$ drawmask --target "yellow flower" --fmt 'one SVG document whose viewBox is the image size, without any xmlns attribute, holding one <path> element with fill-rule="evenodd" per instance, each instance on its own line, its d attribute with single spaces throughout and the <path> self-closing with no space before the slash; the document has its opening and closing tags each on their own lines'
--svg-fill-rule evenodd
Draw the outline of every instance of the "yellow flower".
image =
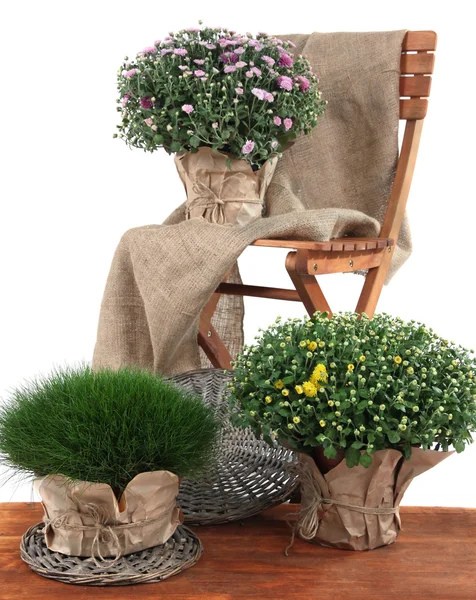
<svg viewBox="0 0 476 600">
<path fill-rule="evenodd" d="M 274 385 L 276 389 L 282 389 L 284 386 L 284 384 L 282 380 L 278 380 Z"/>
<path fill-rule="evenodd" d="M 315 368 L 310 378 L 311 383 L 312 383 L 318 387 L 318 390 L 321 386 L 317 383 L 320 382 L 327 383 L 328 374 L 325 365 L 319 363 Z"/>
<path fill-rule="evenodd" d="M 348 364 L 347 368 L 349 372 L 350 372 L 354 371 L 354 367 L 355 368 L 353 364 Z"/>
<path fill-rule="evenodd" d="M 302 384 L 302 387 L 305 395 L 308 397 L 314 397 L 317 395 L 318 389 L 312 382 L 308 381 L 307 381 Z"/>
<path fill-rule="evenodd" d="M 366 359 L 365 355 L 361 355 L 359 358 L 360 362 L 364 362 Z"/>
<path fill-rule="evenodd" d="M 304 392 L 303 387 L 300 385 L 296 385 L 295 387 L 295 391 L 299 394 L 303 394 Z"/>
<path fill-rule="evenodd" d="M 402 362 L 402 358 L 398 355 L 394 357 L 394 361 L 396 364 L 400 364 Z"/>
<path fill-rule="evenodd" d="M 316 350 L 317 346 L 317 343 L 314 341 L 311 342 L 307 345 L 309 346 L 307 346 L 310 351 L 312 351 Z"/>
<path fill-rule="evenodd" d="M 270 403 L 272 402 L 272 398 L 270 396 L 266 396 L 265 398 L 265 402 L 269 404 Z"/>
<path fill-rule="evenodd" d="M 326 423 L 324 420 L 320 420 L 319 423 L 320 426 L 323 427 L 327 424 Z"/>
<path fill-rule="evenodd" d="M 305 342 L 304 340 L 300 342 L 299 345 L 302 348 L 306 347 L 306 340 Z"/>
<path fill-rule="evenodd" d="M 287 397 L 289 394 L 289 390 L 287 389 L 282 389 L 281 394 L 282 392 L 282 395 Z"/>
<path fill-rule="evenodd" d="M 293 418 L 293 422 L 296 424 L 300 423 L 300 417 L 296 417 L 298 416 L 294 417 Z"/>
<path fill-rule="evenodd" d="M 319 347 L 322 348 L 325 346 L 325 342 L 324 341 L 320 341 L 319 343 Z"/>
<path fill-rule="evenodd" d="M 285 340 L 288 342 L 291 341 L 291 336 L 286 336 Z"/>
</svg>

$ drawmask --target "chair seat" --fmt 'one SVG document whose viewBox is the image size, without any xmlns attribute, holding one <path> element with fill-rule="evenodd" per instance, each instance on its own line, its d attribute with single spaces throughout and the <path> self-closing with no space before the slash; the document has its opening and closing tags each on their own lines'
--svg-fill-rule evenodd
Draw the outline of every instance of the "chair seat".
<svg viewBox="0 0 476 600">
<path fill-rule="evenodd" d="M 273 247 L 300 250 L 306 250 L 332 252 L 369 250 L 378 250 L 395 245 L 395 240 L 388 238 L 357 238 L 345 237 L 347 238 L 334 239 L 327 241 L 311 241 L 280 239 L 259 239 L 250 245 L 265 247 Z"/>
</svg>

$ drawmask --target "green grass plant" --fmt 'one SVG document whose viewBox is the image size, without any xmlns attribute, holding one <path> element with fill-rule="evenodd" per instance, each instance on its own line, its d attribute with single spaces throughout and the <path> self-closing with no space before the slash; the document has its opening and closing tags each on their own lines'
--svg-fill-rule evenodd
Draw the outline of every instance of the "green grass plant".
<svg viewBox="0 0 476 600">
<path fill-rule="evenodd" d="M 92 371 L 90 367 L 60 369 L 27 383 L 14 390 L 10 398 L 0 409 L 0 462 L 20 475 L 41 476 L 60 474 L 69 479 L 110 484 L 118 497 L 130 480 L 139 473 L 160 470 L 167 470 L 184 477 L 201 475 L 213 461 L 220 425 L 212 409 L 204 405 L 199 398 L 180 389 L 147 371 L 129 369 Z"/>
</svg>

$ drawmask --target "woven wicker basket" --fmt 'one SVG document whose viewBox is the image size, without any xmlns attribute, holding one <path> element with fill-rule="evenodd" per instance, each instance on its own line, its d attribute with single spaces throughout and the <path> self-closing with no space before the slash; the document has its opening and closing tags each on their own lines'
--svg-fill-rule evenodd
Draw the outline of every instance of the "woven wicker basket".
<svg viewBox="0 0 476 600">
<path fill-rule="evenodd" d="M 158 582 L 177 574 L 195 564 L 204 550 L 198 537 L 185 526 L 179 526 L 173 535 L 165 544 L 121 557 L 113 566 L 98 567 L 93 558 L 69 556 L 49 550 L 46 545 L 44 535 L 42 531 L 44 524 L 40 523 L 30 528 L 22 537 L 20 548 L 22 559 L 38 574 L 64 583 L 93 586 L 116 586 Z"/>
<path fill-rule="evenodd" d="M 213 406 L 222 420 L 223 428 L 219 458 L 217 462 L 206 479 L 202 481 L 184 479 L 181 484 L 177 502 L 183 512 L 186 522 L 197 525 L 215 524 L 242 519 L 259 513 L 266 509 L 284 502 L 288 499 L 297 485 L 297 475 L 291 472 L 290 466 L 298 464 L 295 453 L 279 446 L 272 447 L 262 440 L 257 439 L 250 429 L 243 430 L 232 426 L 228 419 L 230 414 L 226 394 L 226 385 L 232 378 L 231 372 L 218 369 L 203 369 L 180 374 L 171 378 L 174 383 L 201 396 L 206 404 Z"/>
</svg>

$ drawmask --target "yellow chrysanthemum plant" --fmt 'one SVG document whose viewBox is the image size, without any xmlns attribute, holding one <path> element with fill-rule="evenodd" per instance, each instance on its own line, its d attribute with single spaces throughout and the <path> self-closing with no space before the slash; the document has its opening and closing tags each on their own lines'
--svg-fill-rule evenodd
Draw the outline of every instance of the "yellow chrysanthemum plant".
<svg viewBox="0 0 476 600">
<path fill-rule="evenodd" d="M 424 325 L 414 321 L 407 322 L 386 314 L 375 315 L 372 319 L 353 313 L 336 313 L 330 319 L 326 313 L 315 313 L 313 318 L 278 320 L 266 330 L 261 330 L 253 345 L 245 347 L 233 365 L 234 377 L 229 390 L 234 422 L 243 427 L 249 426 L 270 443 L 277 440 L 298 451 L 312 454 L 319 445 L 330 460 L 345 451 L 347 466 L 370 466 L 375 451 L 390 448 L 400 450 L 406 458 L 410 458 L 414 445 L 426 449 L 463 451 L 472 440 L 471 432 L 476 431 L 476 363 L 474 352 L 438 336 Z"/>
</svg>

